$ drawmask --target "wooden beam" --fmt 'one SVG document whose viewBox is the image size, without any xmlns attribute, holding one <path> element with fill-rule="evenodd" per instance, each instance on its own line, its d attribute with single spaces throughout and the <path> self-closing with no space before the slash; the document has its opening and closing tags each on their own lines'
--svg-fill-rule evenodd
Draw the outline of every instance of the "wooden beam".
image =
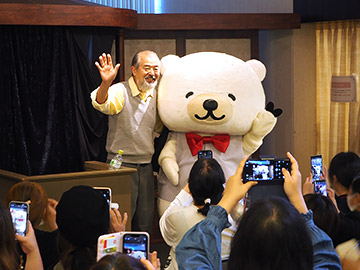
<svg viewBox="0 0 360 270">
<path fill-rule="evenodd" d="M 125 60 L 125 47 L 124 30 L 122 29 L 120 29 L 117 34 L 116 41 L 116 63 L 120 63 L 120 67 L 117 75 L 116 82 L 120 82 L 125 80 L 125 64 L 124 66 Z"/>
<path fill-rule="evenodd" d="M 300 28 L 300 16 L 296 14 L 241 14 L 235 14 L 138 14 L 138 25 L 137 30 L 254 30 L 287 29 Z"/>
<path fill-rule="evenodd" d="M 28 25 L 77 26 L 98 26 L 111 27 L 136 28 L 137 24 L 137 12 L 134 10 L 114 8 L 101 6 L 79 5 L 64 5 L 42 4 L 24 4 L 14 3 L 12 4 L 4 3 L 0 5 L 0 25 Z"/>
<path fill-rule="evenodd" d="M 179 55 L 177 56 L 182 57 L 186 55 L 186 41 L 185 36 L 183 32 L 184 31 L 178 31 L 178 34 L 176 38 L 176 55 Z"/>
</svg>

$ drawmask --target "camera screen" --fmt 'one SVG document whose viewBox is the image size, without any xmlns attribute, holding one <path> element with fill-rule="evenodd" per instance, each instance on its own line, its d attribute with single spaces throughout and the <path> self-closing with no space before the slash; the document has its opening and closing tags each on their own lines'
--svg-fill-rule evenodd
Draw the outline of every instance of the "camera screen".
<svg viewBox="0 0 360 270">
<path fill-rule="evenodd" d="M 314 183 L 314 187 L 315 193 L 320 194 L 324 195 L 322 196 L 327 196 L 326 185 L 326 181 L 315 181 Z"/>
<path fill-rule="evenodd" d="M 148 243 L 148 239 L 147 235 L 143 234 L 125 234 L 123 237 L 123 253 L 138 259 L 142 258 L 147 259 L 148 250 L 147 249 Z"/>
<path fill-rule="evenodd" d="M 11 203 L 10 206 L 10 211 L 12 218 L 13 223 L 14 225 L 15 233 L 19 235 L 24 236 L 26 235 L 27 223 L 27 217 L 28 213 L 27 209 L 28 205 L 24 203 Z"/>
<path fill-rule="evenodd" d="M 198 153 L 198 159 L 203 158 L 212 158 L 212 151 L 210 150 L 200 150 Z"/>
<path fill-rule="evenodd" d="M 272 159 L 270 160 L 247 160 L 244 167 L 243 178 L 243 182 L 252 181 L 259 181 L 276 180 L 280 180 L 285 179 L 281 171 L 282 168 L 287 168 L 285 169 L 290 170 L 290 161 L 287 159 Z"/>
<path fill-rule="evenodd" d="M 313 182 L 321 179 L 320 177 L 322 174 L 322 157 L 320 156 L 315 156 L 311 157 L 311 171 L 313 178 Z"/>
</svg>

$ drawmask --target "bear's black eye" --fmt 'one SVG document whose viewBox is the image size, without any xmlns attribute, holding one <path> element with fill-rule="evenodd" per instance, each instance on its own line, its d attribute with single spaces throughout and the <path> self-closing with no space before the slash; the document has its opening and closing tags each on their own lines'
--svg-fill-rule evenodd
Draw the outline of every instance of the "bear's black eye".
<svg viewBox="0 0 360 270">
<path fill-rule="evenodd" d="M 236 97 L 232 94 L 228 94 L 228 95 L 234 102 L 236 99 Z"/>
<path fill-rule="evenodd" d="M 194 94 L 191 90 L 190 92 L 187 93 L 185 97 L 187 98 Z"/>
</svg>

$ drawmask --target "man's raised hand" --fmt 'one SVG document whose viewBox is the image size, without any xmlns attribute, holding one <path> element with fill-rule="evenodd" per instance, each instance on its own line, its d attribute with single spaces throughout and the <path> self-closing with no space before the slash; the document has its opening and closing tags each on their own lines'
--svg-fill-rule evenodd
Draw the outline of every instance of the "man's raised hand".
<svg viewBox="0 0 360 270">
<path fill-rule="evenodd" d="M 112 55 L 103 53 L 99 58 L 99 62 L 95 62 L 95 66 L 98 68 L 102 81 L 110 86 L 112 82 L 115 78 L 117 74 L 120 64 L 116 64 L 116 65 L 114 68 L 113 65 L 111 56 Z M 100 65 L 99 63 L 100 61 Z"/>
</svg>

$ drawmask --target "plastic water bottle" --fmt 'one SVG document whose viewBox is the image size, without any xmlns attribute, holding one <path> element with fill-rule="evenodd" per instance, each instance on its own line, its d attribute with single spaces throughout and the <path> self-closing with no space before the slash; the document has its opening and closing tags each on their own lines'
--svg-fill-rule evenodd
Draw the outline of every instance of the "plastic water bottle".
<svg viewBox="0 0 360 270">
<path fill-rule="evenodd" d="M 119 149 L 118 154 L 115 155 L 110 162 L 109 169 L 116 170 L 120 169 L 123 159 L 122 154 L 123 154 L 123 150 Z"/>
</svg>

